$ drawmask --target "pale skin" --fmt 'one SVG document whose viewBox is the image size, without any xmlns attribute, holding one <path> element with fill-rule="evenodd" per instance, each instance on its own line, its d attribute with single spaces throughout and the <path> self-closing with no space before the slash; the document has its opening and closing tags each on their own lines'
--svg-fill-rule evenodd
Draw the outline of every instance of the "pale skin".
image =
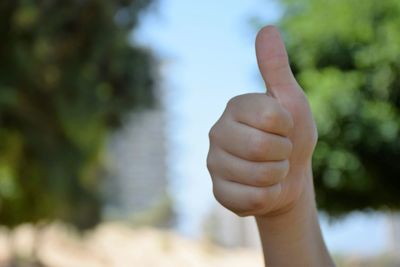
<svg viewBox="0 0 400 267">
<path fill-rule="evenodd" d="M 266 26 L 258 34 L 256 40 L 256 54 L 260 72 L 268 89 L 268 93 L 254 93 L 237 96 L 231 99 L 221 117 L 210 130 L 210 148 L 207 160 L 207 165 L 213 181 L 213 191 L 216 198 L 223 206 L 240 216 L 254 216 L 258 226 L 264 254 L 266 266 L 298 266 L 317 267 L 334 266 L 323 240 L 318 220 L 314 194 L 312 171 L 311 166 L 312 156 L 317 140 L 317 131 L 307 98 L 293 75 L 289 65 L 287 53 L 279 32 L 274 26 Z"/>
</svg>

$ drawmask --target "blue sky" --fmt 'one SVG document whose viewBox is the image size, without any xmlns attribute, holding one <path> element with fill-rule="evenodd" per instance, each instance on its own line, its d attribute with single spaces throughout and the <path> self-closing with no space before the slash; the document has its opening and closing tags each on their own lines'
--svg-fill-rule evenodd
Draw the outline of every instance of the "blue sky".
<svg viewBox="0 0 400 267">
<path fill-rule="evenodd" d="M 235 95 L 251 92 L 261 92 L 265 90 L 257 71 L 254 47 L 256 29 L 250 23 L 251 17 L 258 17 L 267 23 L 275 23 L 281 15 L 281 9 L 275 1 L 261 0 L 224 0 L 214 1 L 210 0 L 196 1 L 172 0 L 159 0 L 154 9 L 142 16 L 140 28 L 133 35 L 134 41 L 152 50 L 160 61 L 162 78 L 160 85 L 165 93 L 164 102 L 167 113 L 169 157 L 167 162 L 170 167 L 171 191 L 176 198 L 178 214 L 178 231 L 189 236 L 196 236 L 201 228 L 202 221 L 212 206 L 216 204 L 211 192 L 211 182 L 205 166 L 205 160 L 208 149 L 208 130 L 221 114 L 228 100 Z M 329 247 L 335 251 L 352 251 L 362 253 L 376 253 L 385 248 L 386 237 L 385 218 L 376 214 L 371 216 L 354 214 L 345 220 L 331 225 L 323 219 L 323 231 Z M 364 235 L 366 230 L 370 235 Z"/>
</svg>

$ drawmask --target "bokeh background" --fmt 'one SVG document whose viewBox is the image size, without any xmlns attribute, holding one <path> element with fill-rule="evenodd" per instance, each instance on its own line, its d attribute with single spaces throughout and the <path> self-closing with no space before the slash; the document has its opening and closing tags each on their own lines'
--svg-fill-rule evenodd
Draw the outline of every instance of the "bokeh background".
<svg viewBox="0 0 400 267">
<path fill-rule="evenodd" d="M 398 252 L 400 248 L 400 136 L 400 2 L 396 0 L 323 0 L 251 0 L 247 1 L 119 0 L 105 1 L 95 0 L 54 1 L 48 0 L 4 0 L 0 5 L 0 266 L 47 266 L 51 267 L 110 266 L 263 266 L 256 228 L 252 218 L 238 218 L 218 205 L 213 198 L 205 161 L 208 148 L 208 130 L 221 114 L 227 101 L 237 94 L 266 91 L 257 70 L 254 48 L 255 34 L 263 24 L 277 24 L 287 45 L 293 71 L 308 95 L 318 125 L 319 141 L 314 157 L 314 173 L 320 216 L 324 237 L 339 266 L 400 266 Z"/>
</svg>

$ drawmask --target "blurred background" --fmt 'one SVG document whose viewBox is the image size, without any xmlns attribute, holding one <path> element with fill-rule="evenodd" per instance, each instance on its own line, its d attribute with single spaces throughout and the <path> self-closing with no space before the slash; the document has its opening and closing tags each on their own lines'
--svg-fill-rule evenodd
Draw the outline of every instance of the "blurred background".
<svg viewBox="0 0 400 267">
<path fill-rule="evenodd" d="M 208 147 L 208 131 L 221 114 L 227 101 L 237 94 L 266 91 L 257 70 L 254 42 L 258 29 L 265 24 L 278 24 L 286 42 L 293 71 L 309 97 L 319 131 L 319 141 L 314 157 L 314 175 L 323 233 L 329 248 L 339 266 L 400 266 L 398 252 L 400 248 L 400 74 L 400 2 L 396 0 L 324 0 L 229 0 L 212 1 L 154 0 L 84 0 L 62 1 L 40 0 L 5 0 L 0 3 L 0 267 L 41 266 L 51 267 L 110 266 L 263 266 L 256 228 L 252 218 L 239 218 L 217 204 L 212 195 L 211 184 L 205 164 Z"/>
</svg>

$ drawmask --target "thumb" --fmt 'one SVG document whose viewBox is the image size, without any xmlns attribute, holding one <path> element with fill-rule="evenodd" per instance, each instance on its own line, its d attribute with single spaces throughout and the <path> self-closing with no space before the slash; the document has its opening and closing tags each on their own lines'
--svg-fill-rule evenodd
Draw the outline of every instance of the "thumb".
<svg viewBox="0 0 400 267">
<path fill-rule="evenodd" d="M 265 83 L 270 94 L 278 98 L 289 96 L 295 90 L 299 90 L 299 87 L 290 68 L 287 52 L 283 41 L 277 28 L 273 26 L 266 26 L 259 31 L 256 40 L 256 53 L 259 69 Z"/>
</svg>

